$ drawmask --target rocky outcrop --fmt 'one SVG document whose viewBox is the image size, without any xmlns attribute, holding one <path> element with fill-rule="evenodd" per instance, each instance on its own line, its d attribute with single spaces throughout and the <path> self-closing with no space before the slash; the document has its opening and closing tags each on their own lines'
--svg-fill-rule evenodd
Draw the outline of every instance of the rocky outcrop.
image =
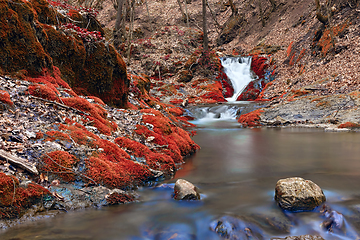
<svg viewBox="0 0 360 240">
<path fill-rule="evenodd" d="M 304 88 L 304 91 L 297 91 L 289 93 L 288 100 L 283 100 L 279 103 L 274 103 L 265 108 L 261 108 L 263 112 L 259 116 L 259 125 L 304 125 L 308 126 L 315 125 L 329 131 L 340 131 L 357 130 L 359 127 L 358 119 L 360 115 L 358 110 L 360 105 L 360 95 L 358 91 L 351 92 L 350 94 L 342 94 L 326 96 L 308 96 L 309 90 L 307 93 Z M 281 115 L 281 121 L 278 121 L 280 117 Z"/>
<path fill-rule="evenodd" d="M 103 38 L 104 31 L 94 17 L 88 14 L 84 17 L 77 10 L 69 9 L 60 13 L 46 1 L 40 0 L 34 0 L 27 2 L 16 0 L 14 1 L 0 1 L 0 12 L 2 16 L 8 16 L 1 19 L 0 30 L 1 37 L 0 42 L 0 72 L 8 73 L 19 76 L 34 77 L 44 76 L 44 72 L 52 72 L 54 66 L 59 67 L 63 79 L 79 94 L 93 95 L 102 98 L 106 103 L 119 107 L 127 106 L 127 96 L 129 84 L 127 78 L 126 67 L 122 58 L 111 45 L 104 44 Z M 74 20 L 77 25 L 73 24 Z"/>
<path fill-rule="evenodd" d="M 217 45 L 220 46 L 227 43 L 231 42 L 239 33 L 239 31 L 241 27 L 245 20 L 243 16 L 242 15 L 234 14 L 236 15 L 232 15 L 224 25 L 224 27 L 217 40 Z"/>
<path fill-rule="evenodd" d="M 183 179 L 178 179 L 175 184 L 174 189 L 174 199 L 177 200 L 200 200 L 200 194 L 198 193 L 198 189 L 191 183 Z"/>
<path fill-rule="evenodd" d="M 275 200 L 282 209 L 290 211 L 310 211 L 321 204 L 326 201 L 325 195 L 323 193 L 320 187 L 311 181 L 296 177 L 279 180 L 276 185 L 275 192 Z"/>
</svg>

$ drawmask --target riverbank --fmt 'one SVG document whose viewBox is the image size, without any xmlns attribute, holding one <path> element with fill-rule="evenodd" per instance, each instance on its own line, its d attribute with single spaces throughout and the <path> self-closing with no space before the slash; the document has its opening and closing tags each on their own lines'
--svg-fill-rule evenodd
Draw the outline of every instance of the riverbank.
<svg viewBox="0 0 360 240">
<path fill-rule="evenodd" d="M 22 216 L 29 219 L 44 213 L 57 212 L 136 201 L 137 197 L 133 190 L 173 176 L 185 157 L 197 151 L 199 147 L 190 137 L 195 132 L 185 130 L 193 125 L 187 121 L 192 119 L 183 107 L 190 105 L 225 102 L 225 97 L 230 97 L 232 93 L 231 85 L 222 70 L 219 57 L 229 55 L 251 55 L 255 60 L 251 70 L 261 79 L 268 77 L 255 88 L 251 86 L 244 100 L 255 100 L 269 102 L 268 107 L 240 117 L 239 121 L 249 127 L 266 125 L 275 126 L 289 125 L 294 126 L 310 125 L 314 126 L 349 127 L 355 130 L 358 126 L 358 70 L 359 37 L 356 30 L 359 26 L 357 10 L 345 3 L 339 4 L 330 27 L 336 36 L 335 49 L 329 48 L 328 30 L 317 20 L 313 1 L 304 1 L 309 5 L 304 16 L 298 11 L 299 19 L 286 10 L 296 8 L 296 3 L 279 2 L 275 11 L 270 13 L 267 27 L 261 28 L 256 14 L 257 8 L 250 4 L 238 11 L 245 12 L 252 8 L 243 31 L 229 42 L 217 45 L 215 24 L 210 25 L 211 52 L 204 54 L 201 49 L 202 31 L 184 25 L 173 1 L 165 6 L 176 15 L 169 15 L 155 31 L 142 31 L 149 25 L 140 19 L 135 23 L 138 35 L 131 44 L 130 57 L 126 58 L 126 44 L 115 46 L 109 44 L 109 34 L 96 18 L 97 12 L 90 8 L 78 8 L 59 2 L 38 0 L 26 1 L 1 1 L 0 10 L 6 18 L 1 20 L 2 47 L 0 51 L 1 150 L 1 164 L 0 183 L 4 190 L 0 202 L 1 219 L 16 219 Z M 223 24 L 230 15 L 229 6 L 222 3 L 216 9 L 226 8 L 221 17 Z M 200 2 L 194 1 L 189 10 L 199 11 Z M 154 9 L 164 4 L 154 1 L 149 8 Z M 2 222 L 2 228 L 12 226 L 12 222 Z M 143 4 L 139 12 L 146 11 Z M 172 17 L 176 22 L 169 22 Z"/>
</svg>

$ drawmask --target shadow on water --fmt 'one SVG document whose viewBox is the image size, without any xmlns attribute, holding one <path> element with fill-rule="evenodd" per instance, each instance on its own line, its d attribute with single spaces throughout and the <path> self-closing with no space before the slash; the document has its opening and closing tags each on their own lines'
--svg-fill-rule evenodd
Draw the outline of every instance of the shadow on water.
<svg viewBox="0 0 360 240">
<path fill-rule="evenodd" d="M 139 202 L 112 207 L 65 214 L 51 219 L 43 220 L 13 228 L 0 234 L 0 239 L 149 239 L 153 240 L 164 239 L 270 239 L 275 236 L 280 237 L 309 234 L 320 235 L 326 240 L 339 239 L 358 239 L 360 225 L 360 160 L 360 135 L 349 133 L 328 133 L 321 130 L 273 128 L 265 129 L 242 129 L 236 122 L 236 116 L 250 110 L 243 104 L 238 104 L 235 110 L 234 105 L 206 106 L 201 109 L 191 109 L 191 114 L 204 116 L 194 121 L 198 125 L 194 139 L 201 147 L 200 151 L 190 157 L 177 173 L 174 179 L 151 188 L 143 188 L 138 191 L 141 197 Z M 294 176 L 312 180 L 322 188 L 327 198 L 327 205 L 344 216 L 344 224 L 341 229 L 328 232 L 321 225 L 325 218 L 318 211 L 298 213 L 282 212 L 273 200 L 275 184 L 279 179 Z M 173 185 L 177 178 L 183 178 L 193 183 L 200 188 L 202 200 L 198 202 L 194 201 L 176 201 L 172 199 Z M 227 113 L 216 117 L 222 107 Z M 216 116 L 212 119 L 203 119 L 211 115 Z"/>
</svg>

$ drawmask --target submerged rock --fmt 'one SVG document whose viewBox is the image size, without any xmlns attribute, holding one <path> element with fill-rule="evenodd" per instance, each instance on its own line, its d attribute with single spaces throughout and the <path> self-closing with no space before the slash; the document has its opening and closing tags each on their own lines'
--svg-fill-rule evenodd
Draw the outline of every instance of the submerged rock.
<svg viewBox="0 0 360 240">
<path fill-rule="evenodd" d="M 234 240 L 241 239 L 250 239 L 257 240 L 268 239 L 265 234 L 258 226 L 253 223 L 245 221 L 239 217 L 231 216 L 223 216 L 215 220 L 210 223 L 210 229 L 215 232 L 223 238 L 226 239 L 230 239 Z"/>
<path fill-rule="evenodd" d="M 314 235 L 303 235 L 299 236 L 291 236 L 284 238 L 272 238 L 272 240 L 325 240 L 322 237 Z"/>
<path fill-rule="evenodd" d="M 174 189 L 174 199 L 177 200 L 200 200 L 200 194 L 198 193 L 198 189 L 191 183 L 183 179 L 178 179 L 175 184 Z"/>
<path fill-rule="evenodd" d="M 326 201 L 325 195 L 319 186 L 309 180 L 305 180 L 302 178 L 296 177 L 279 180 L 276 185 L 275 192 L 275 200 L 282 209 L 292 211 L 310 211 L 321 204 Z"/>
</svg>

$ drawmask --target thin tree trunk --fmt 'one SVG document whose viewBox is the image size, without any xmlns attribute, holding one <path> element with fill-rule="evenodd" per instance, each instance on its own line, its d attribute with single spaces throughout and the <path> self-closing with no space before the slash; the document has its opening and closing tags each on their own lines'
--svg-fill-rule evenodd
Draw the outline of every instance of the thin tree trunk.
<svg viewBox="0 0 360 240">
<path fill-rule="evenodd" d="M 206 0 L 202 0 L 202 5 L 203 21 L 203 49 L 204 51 L 208 51 L 208 40 L 207 31 L 206 14 Z"/>
<path fill-rule="evenodd" d="M 189 17 L 188 13 L 187 4 L 186 0 L 184 0 L 185 6 L 186 16 L 186 20 L 187 26 L 189 29 Z"/>
<path fill-rule="evenodd" d="M 187 17 L 186 16 L 182 7 L 180 0 L 177 0 L 177 1 L 179 5 L 179 7 L 183 17 Z"/>
<path fill-rule="evenodd" d="M 118 7 L 117 12 L 115 25 L 114 30 L 115 34 L 119 31 L 121 23 L 122 17 L 123 7 L 125 0 L 118 0 Z"/>
<path fill-rule="evenodd" d="M 130 7 L 130 16 L 129 33 L 128 42 L 127 59 L 127 64 L 130 65 L 131 61 L 130 54 L 131 56 L 131 51 L 132 43 L 131 45 L 132 35 L 133 28 L 134 16 L 134 10 L 135 4 L 134 0 L 131 0 Z"/>
<path fill-rule="evenodd" d="M 212 17 L 214 21 L 220 30 L 221 28 L 221 27 L 219 23 L 218 23 L 214 14 L 213 13 L 212 9 L 211 9 L 208 1 L 206 0 L 208 8 Z M 219 35 L 219 32 L 216 28 L 216 30 Z"/>
<path fill-rule="evenodd" d="M 150 13 L 149 13 L 148 3 L 147 0 L 145 0 L 145 3 L 146 3 L 146 9 L 147 9 L 148 19 L 150 23 Z M 152 26 L 150 25 L 150 26 Z M 152 28 L 152 27 L 151 28 Z"/>
</svg>

